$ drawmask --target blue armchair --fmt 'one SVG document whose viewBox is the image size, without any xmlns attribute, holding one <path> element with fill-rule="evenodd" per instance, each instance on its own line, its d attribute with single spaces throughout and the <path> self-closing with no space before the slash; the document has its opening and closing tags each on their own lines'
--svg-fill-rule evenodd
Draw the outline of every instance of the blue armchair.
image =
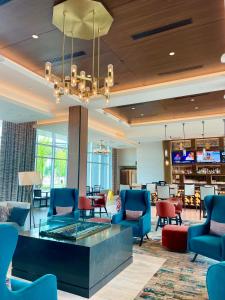
<svg viewBox="0 0 225 300">
<path fill-rule="evenodd" d="M 133 237 L 141 237 L 140 244 L 141 247 L 145 235 L 148 239 L 148 234 L 151 230 L 151 226 L 150 199 L 150 195 L 149 191 L 141 190 L 122 190 L 120 194 L 121 200 L 121 208 L 119 213 L 115 214 L 112 218 L 112 224 L 118 224 L 126 226 L 132 226 L 133 232 Z M 126 210 L 143 211 L 143 215 L 136 221 L 126 220 Z"/>
<path fill-rule="evenodd" d="M 225 262 L 220 262 L 222 263 L 215 264 L 209 267 L 207 274 L 206 281 L 209 299 L 210 300 L 221 300 L 225 298 L 225 284 L 224 286 L 225 278 Z"/>
<path fill-rule="evenodd" d="M 205 197 L 204 201 L 207 212 L 207 218 L 205 223 L 200 225 L 196 225 L 189 227 L 188 234 L 188 247 L 189 251 L 196 253 L 192 261 L 196 261 L 195 260 L 198 254 L 204 255 L 205 256 L 216 260 L 221 261 L 225 260 L 225 236 L 219 236 L 210 234 L 210 221 L 213 220 L 221 223 L 225 223 L 225 196 L 211 195 Z"/>
<path fill-rule="evenodd" d="M 49 209 L 48 214 L 49 217 L 55 215 L 56 215 L 56 207 L 73 207 L 72 212 L 73 210 L 72 214 L 66 215 L 68 216 L 75 217 L 76 220 L 79 219 L 80 215 L 78 208 L 79 197 L 79 193 L 78 189 L 68 188 L 53 188 L 52 190 L 51 188 L 50 199 L 50 205 Z"/>
<path fill-rule="evenodd" d="M 17 229 L 13 225 L 7 224 L 0 224 L 0 280 L 0 296 L 1 300 L 57 300 L 57 283 L 55 275 L 46 275 L 32 283 L 24 282 L 15 279 L 11 279 L 11 289 L 8 288 L 6 284 L 6 276 L 8 269 L 10 263 L 17 243 L 18 237 L 18 233 Z"/>
</svg>

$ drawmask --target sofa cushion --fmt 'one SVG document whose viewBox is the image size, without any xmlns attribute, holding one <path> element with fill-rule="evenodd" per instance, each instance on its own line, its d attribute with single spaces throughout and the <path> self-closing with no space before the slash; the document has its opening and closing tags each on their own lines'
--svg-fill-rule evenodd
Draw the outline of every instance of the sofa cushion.
<svg viewBox="0 0 225 300">
<path fill-rule="evenodd" d="M 8 208 L 4 206 L 0 206 L 0 222 L 6 222 L 8 220 L 9 214 L 9 210 Z"/>
<path fill-rule="evenodd" d="M 217 221 L 211 220 L 210 223 L 210 234 L 221 236 L 225 235 L 225 223 L 215 222 Z"/>
<path fill-rule="evenodd" d="M 222 241 L 221 237 L 213 235 L 201 235 L 203 236 L 198 236 L 191 239 L 191 249 L 192 251 L 208 257 L 213 258 L 217 260 L 220 260 L 222 255 Z"/>
<path fill-rule="evenodd" d="M 10 213 L 7 221 L 9 222 L 13 222 L 18 224 L 20 226 L 24 226 L 27 216 L 30 210 L 28 209 L 26 209 L 18 207 L 14 207 L 10 209 Z"/>
<path fill-rule="evenodd" d="M 126 220 L 137 220 L 143 215 L 143 211 L 127 210 L 126 211 Z"/>
</svg>

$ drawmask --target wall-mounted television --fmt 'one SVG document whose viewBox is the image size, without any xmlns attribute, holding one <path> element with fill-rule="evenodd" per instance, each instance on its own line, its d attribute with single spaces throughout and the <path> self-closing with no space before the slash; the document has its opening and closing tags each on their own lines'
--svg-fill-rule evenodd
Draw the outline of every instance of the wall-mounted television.
<svg viewBox="0 0 225 300">
<path fill-rule="evenodd" d="M 175 164 L 187 164 L 194 163 L 195 161 L 195 155 L 194 151 L 186 151 L 186 153 L 185 153 L 182 151 L 175 151 L 173 152 L 172 153 L 172 163 Z"/>
<path fill-rule="evenodd" d="M 196 154 L 197 162 L 200 163 L 220 163 L 221 161 L 220 151 L 197 151 L 197 156 Z"/>
</svg>

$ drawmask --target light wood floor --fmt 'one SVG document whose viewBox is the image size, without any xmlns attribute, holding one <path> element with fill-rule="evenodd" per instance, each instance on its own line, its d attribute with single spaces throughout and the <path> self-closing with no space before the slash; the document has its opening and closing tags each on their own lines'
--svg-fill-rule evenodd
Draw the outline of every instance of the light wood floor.
<svg viewBox="0 0 225 300">
<path fill-rule="evenodd" d="M 134 260 L 133 264 L 128 267 L 111 281 L 90 299 L 92 300 L 132 300 L 136 297 L 143 287 L 159 269 L 165 261 L 164 259 L 150 256 L 151 255 L 139 254 L 134 253 Z M 199 212 L 194 209 L 185 209 L 182 214 L 183 220 L 199 221 Z M 36 226 L 38 226 L 40 219 L 45 219 L 47 215 L 47 208 L 43 208 L 41 209 L 35 209 L 34 212 Z M 59 300 L 82 300 L 86 298 L 84 298 L 71 294 L 59 291 Z M 156 211 L 155 207 L 151 207 L 152 222 L 156 221 Z M 160 230 L 156 233 L 154 228 L 152 225 L 152 232 L 148 235 L 154 239 L 155 235 L 160 236 Z M 108 206 L 108 211 L 112 214 L 116 212 L 115 205 Z"/>
<path fill-rule="evenodd" d="M 154 257 L 149 255 L 139 254 L 134 254 L 134 260 L 132 264 L 119 274 L 105 286 L 92 297 L 89 299 L 94 300 L 133 300 L 150 279 L 159 269 L 165 261 L 165 259 Z M 58 292 L 59 300 L 84 300 L 84 298 L 60 291 Z"/>
</svg>

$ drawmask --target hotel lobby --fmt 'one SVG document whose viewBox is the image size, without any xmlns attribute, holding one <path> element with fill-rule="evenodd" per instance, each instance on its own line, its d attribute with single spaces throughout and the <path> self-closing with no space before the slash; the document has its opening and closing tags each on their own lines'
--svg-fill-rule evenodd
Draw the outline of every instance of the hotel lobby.
<svg viewBox="0 0 225 300">
<path fill-rule="evenodd" d="M 151 300 L 225 300 L 225 49 L 225 0 L 0 0 L 0 300 Z"/>
</svg>

